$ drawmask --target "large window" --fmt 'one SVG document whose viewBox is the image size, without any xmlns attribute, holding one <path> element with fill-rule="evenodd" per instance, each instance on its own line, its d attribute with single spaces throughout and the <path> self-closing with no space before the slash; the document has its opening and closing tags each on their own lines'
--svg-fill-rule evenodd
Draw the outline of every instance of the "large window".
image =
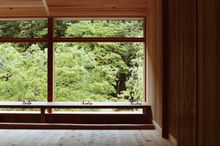
<svg viewBox="0 0 220 146">
<path fill-rule="evenodd" d="M 112 102 L 116 102 L 143 101 L 144 99 L 144 51 L 143 53 L 144 43 L 104 43 L 94 42 L 92 43 L 56 43 L 55 47 L 56 51 L 55 60 L 55 66 L 56 94 L 55 101 L 79 101 Z"/>
<path fill-rule="evenodd" d="M 36 101 L 51 101 L 80 102 L 84 101 L 107 102 L 118 102 L 141 101 L 146 101 L 145 92 L 145 34 L 144 30 L 145 20 L 141 18 L 112 19 L 91 19 L 54 19 L 50 18 L 47 20 L 0 20 L 0 101 L 21 101 L 25 100 Z"/>
</svg>

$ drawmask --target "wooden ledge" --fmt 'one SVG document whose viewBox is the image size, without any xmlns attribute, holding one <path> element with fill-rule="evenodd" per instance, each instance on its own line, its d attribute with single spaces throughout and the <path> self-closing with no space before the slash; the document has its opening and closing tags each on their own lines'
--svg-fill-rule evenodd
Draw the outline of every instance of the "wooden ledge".
<svg viewBox="0 0 220 146">
<path fill-rule="evenodd" d="M 21 102 L 0 102 L 0 108 L 151 108 L 149 107 L 151 106 L 144 102 L 141 102 L 137 104 L 136 103 L 132 104 L 129 102 L 92 102 L 92 104 L 84 104 L 81 102 L 33 102 L 30 104 L 24 104 Z"/>
</svg>

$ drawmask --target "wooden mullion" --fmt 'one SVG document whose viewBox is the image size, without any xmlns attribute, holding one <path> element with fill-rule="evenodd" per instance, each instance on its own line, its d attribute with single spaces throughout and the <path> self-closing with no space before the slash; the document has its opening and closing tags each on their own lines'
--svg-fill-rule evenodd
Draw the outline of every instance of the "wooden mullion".
<svg viewBox="0 0 220 146">
<path fill-rule="evenodd" d="M 48 38 L 0 38 L 0 42 L 34 42 L 32 43 L 39 42 L 48 42 Z"/>
<path fill-rule="evenodd" d="M 144 102 L 147 102 L 147 91 L 146 93 L 147 89 L 146 91 L 147 85 L 147 68 L 146 55 L 147 57 L 146 52 L 147 54 L 146 48 L 147 50 L 147 43 L 146 45 L 147 41 L 146 43 L 147 37 L 147 25 L 146 21 L 147 21 L 145 17 L 144 20 L 144 27 L 143 25 L 144 29 Z"/>
<path fill-rule="evenodd" d="M 54 27 L 54 23 L 53 18 L 50 18 L 49 16 L 48 21 L 48 84 L 47 82 L 48 90 L 48 96 L 47 101 L 49 102 L 53 102 L 54 96 L 54 48 L 53 43 Z M 48 112 L 50 113 L 53 111 L 50 109 L 48 109 Z"/>
<path fill-rule="evenodd" d="M 53 41 L 56 42 L 145 42 L 145 39 L 143 38 L 108 38 L 104 37 L 106 38 L 102 37 L 104 38 L 97 37 L 93 37 L 91 38 L 54 38 Z"/>
</svg>

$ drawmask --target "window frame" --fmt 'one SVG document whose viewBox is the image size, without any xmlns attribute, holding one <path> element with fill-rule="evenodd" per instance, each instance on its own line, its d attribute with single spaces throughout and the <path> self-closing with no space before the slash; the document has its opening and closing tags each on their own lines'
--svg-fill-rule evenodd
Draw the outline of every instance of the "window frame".
<svg viewBox="0 0 220 146">
<path fill-rule="evenodd" d="M 55 52 L 54 43 L 75 42 L 126 42 L 139 42 L 144 43 L 144 102 L 147 102 L 148 100 L 146 96 L 147 75 L 146 68 L 147 70 L 146 56 L 146 52 L 147 34 L 146 29 L 147 25 L 146 21 L 146 17 L 140 16 L 142 17 L 89 17 L 73 17 L 75 18 L 69 17 L 65 18 L 59 17 L 60 18 L 52 17 L 48 17 L 47 19 L 48 27 L 47 25 L 48 33 L 47 37 L 43 38 L 0 38 L 0 43 L 9 42 L 21 43 L 25 42 L 36 43 L 40 42 L 43 43 L 47 43 L 48 50 L 47 59 L 48 63 L 47 70 L 47 101 L 49 102 L 53 102 L 55 93 L 54 91 L 55 87 Z M 75 38 L 58 38 L 54 37 L 55 29 L 55 21 L 58 20 L 70 20 L 72 19 L 79 19 L 97 20 L 95 19 L 103 20 L 101 19 L 110 20 L 123 20 L 121 19 L 128 20 L 143 20 L 144 24 L 143 33 L 143 37 L 138 38 L 128 37 L 129 38 L 122 37 L 124 38 L 118 37 L 95 37 Z M 6 20 L 47 20 L 44 18 L 14 18 L 16 19 L 11 18 Z M 48 111 L 50 114 L 52 111 L 50 108 Z"/>
</svg>

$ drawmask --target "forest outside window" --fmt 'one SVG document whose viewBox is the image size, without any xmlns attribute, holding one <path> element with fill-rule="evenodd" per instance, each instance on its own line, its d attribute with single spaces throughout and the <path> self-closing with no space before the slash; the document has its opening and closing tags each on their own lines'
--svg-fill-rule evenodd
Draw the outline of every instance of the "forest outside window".
<svg viewBox="0 0 220 146">
<path fill-rule="evenodd" d="M 145 76 L 145 48 L 146 34 L 144 29 L 146 21 L 142 18 L 125 18 L 127 19 L 113 18 L 106 19 L 96 18 L 86 19 L 82 18 L 78 19 L 63 19 L 53 18 L 52 25 L 46 20 L 0 20 L 0 95 L 0 101 L 21 101 L 25 100 L 36 101 L 46 101 L 79 102 L 87 101 L 94 102 L 129 102 L 134 101 L 142 102 L 146 101 L 145 92 L 145 87 L 146 83 Z"/>
<path fill-rule="evenodd" d="M 144 101 L 144 47 L 143 43 L 104 43 L 95 42 L 91 43 L 56 43 L 55 60 L 55 66 L 56 94 L 55 101 L 69 101 L 80 102 L 84 101 L 99 102 L 119 102 L 140 101 Z"/>
<path fill-rule="evenodd" d="M 22 100 L 31 101 L 47 101 L 47 51 L 45 43 L 0 43 L 0 101 L 24 101 Z"/>
<path fill-rule="evenodd" d="M 46 38 L 48 33 L 47 25 L 48 25 L 46 20 L 37 20 L 39 19 L 33 20 L 10 20 L 5 19 L 7 20 L 0 20 L 0 38 L 37 38 Z"/>
<path fill-rule="evenodd" d="M 64 19 L 66 20 L 59 19 L 56 21 L 55 28 L 55 37 L 58 38 L 143 38 L 144 36 L 144 23 L 143 19 L 116 19 L 112 18 L 113 19 Z"/>
</svg>

